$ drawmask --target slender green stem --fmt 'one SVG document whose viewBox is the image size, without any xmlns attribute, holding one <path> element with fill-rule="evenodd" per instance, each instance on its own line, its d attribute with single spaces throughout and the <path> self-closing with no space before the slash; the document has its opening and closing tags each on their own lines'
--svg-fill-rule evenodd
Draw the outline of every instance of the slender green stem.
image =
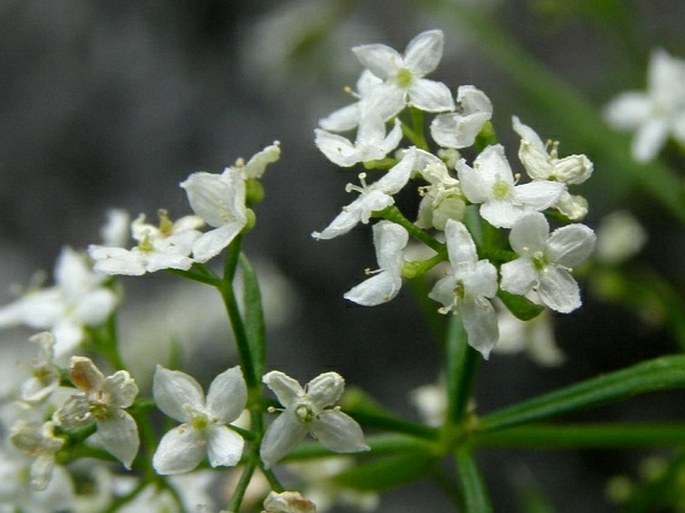
<svg viewBox="0 0 685 513">
<path fill-rule="evenodd" d="M 248 486 L 251 480 L 258 463 L 255 458 L 250 458 L 237 484 L 226 510 L 230 512 L 238 512 Z"/>
<path fill-rule="evenodd" d="M 221 280 L 214 272 L 212 269 L 203 264 L 199 264 L 195 263 L 189 270 L 171 269 L 166 270 L 171 273 L 193 281 L 217 287 Z"/>
<path fill-rule="evenodd" d="M 491 513 L 492 509 L 486 487 L 474 456 L 469 446 L 462 446 L 455 452 L 455 458 L 458 469 L 458 473 L 464 496 L 464 511 L 471 513 Z"/>
<path fill-rule="evenodd" d="M 361 410 L 347 409 L 346 412 L 361 424 L 366 427 L 380 429 L 387 432 L 402 433 L 425 439 L 432 440 L 437 439 L 439 434 L 437 429 L 431 427 L 386 415 L 369 412 Z"/>
<path fill-rule="evenodd" d="M 446 414 L 446 422 L 451 425 L 457 425 L 463 420 L 467 412 L 468 402 L 471 396 L 477 368 L 481 355 L 468 344 L 468 337 L 464 329 L 463 324 L 458 316 L 454 315 L 450 318 L 445 348 L 446 358 L 446 383 L 448 400 Z"/>
<path fill-rule="evenodd" d="M 430 235 L 430 234 L 419 228 L 406 218 L 396 206 L 392 205 L 383 210 L 374 214 L 375 217 L 379 217 L 403 226 L 408 231 L 409 235 L 424 243 L 432 249 L 436 251 L 446 259 L 446 250 L 445 245 Z"/>
<path fill-rule="evenodd" d="M 633 424 L 568 424 L 562 425 L 532 424 L 507 428 L 495 431 L 473 433 L 469 440 L 473 446 L 486 447 L 518 447 L 560 449 L 574 448 L 647 447 L 668 447 L 685 444 L 685 424 L 681 423 L 666 424 L 660 423 L 653 423 Z"/>
<path fill-rule="evenodd" d="M 424 118 L 423 111 L 415 107 L 411 107 L 410 110 L 412 121 L 413 128 L 413 132 L 416 136 L 416 139 L 412 142 L 419 148 L 428 151 L 429 147 L 427 142 L 425 138 L 425 133 Z"/>
</svg>

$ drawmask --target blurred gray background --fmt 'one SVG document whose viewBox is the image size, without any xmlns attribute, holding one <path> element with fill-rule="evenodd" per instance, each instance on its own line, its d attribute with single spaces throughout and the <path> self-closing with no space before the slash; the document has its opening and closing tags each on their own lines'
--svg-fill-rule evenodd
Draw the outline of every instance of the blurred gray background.
<svg viewBox="0 0 685 513">
<path fill-rule="evenodd" d="M 167 208 L 174 218 L 191 212 L 179 183 L 192 171 L 218 172 L 241 156 L 246 158 L 278 138 L 284 155 L 265 175 L 266 201 L 257 208 L 258 224 L 245 243 L 248 253 L 279 279 L 267 279 L 264 286 L 280 282 L 269 302 L 280 321 L 270 327 L 269 364 L 306 381 L 323 370 L 334 369 L 400 414 L 416 416 L 407 396 L 411 389 L 437 379 L 439 350 L 407 289 L 390 304 L 370 309 L 353 307 L 341 295 L 363 278 L 363 268 L 376 266 L 368 227 L 361 227 L 341 239 L 316 243 L 309 234 L 324 227 L 349 199 L 343 186 L 357 176 L 331 166 L 313 145 L 312 131 L 320 117 L 349 102 L 342 86 L 353 85 L 361 68 L 349 48 L 360 43 L 383 42 L 399 50 L 421 29 L 443 28 L 446 41 L 445 56 L 433 78 L 444 80 L 454 91 L 460 84 L 474 84 L 492 97 L 495 107 L 494 123 L 513 157 L 516 143 L 508 126 L 514 113 L 543 133 L 560 137 L 562 154 L 585 151 L 566 144 L 550 120 L 483 54 L 468 33 L 419 7 L 421 2 L 358 0 L 147 1 L 1 0 L 0 15 L 0 298 L 8 303 L 12 284 L 27 284 L 36 268 L 49 270 L 64 243 L 78 248 L 97 241 L 106 209 L 116 207 L 154 218 L 157 208 Z M 650 49 L 658 45 L 684 56 L 685 3 L 679 0 L 624 2 L 632 31 L 585 13 L 583 1 L 470 1 L 506 28 L 524 47 L 599 106 L 622 89 L 644 87 L 644 71 Z M 487 411 L 525 397 L 676 349 L 662 330 L 647 326 L 630 314 L 587 297 L 584 309 L 558 320 L 556 336 L 569 361 L 559 369 L 541 369 L 522 356 L 495 356 L 481 365 L 476 395 L 480 411 Z M 614 511 L 602 501 L 607 477 L 634 469 L 640 453 L 609 451 L 544 452 L 492 450 L 481 455 L 486 481 L 494 496 L 494 511 L 516 511 L 521 485 L 533 478 L 560 513 Z M 653 242 L 640 257 L 678 278 L 683 236 L 667 215 L 639 195 L 625 197 L 647 224 Z M 130 321 L 142 323 L 140 312 L 171 321 L 193 309 L 187 305 L 161 315 L 178 283 L 162 273 L 135 280 L 124 279 Z M 190 341 L 183 347 L 190 371 L 210 377 L 233 360 L 221 317 L 212 327 L 185 325 Z M 384 495 L 380 511 L 449 511 L 450 504 L 430 481 Z M 577 416 L 581 419 L 607 420 L 674 417 L 653 395 Z M 589 188 L 590 224 L 621 204 L 605 200 L 603 191 Z M 143 360 L 148 373 L 155 363 Z"/>
</svg>

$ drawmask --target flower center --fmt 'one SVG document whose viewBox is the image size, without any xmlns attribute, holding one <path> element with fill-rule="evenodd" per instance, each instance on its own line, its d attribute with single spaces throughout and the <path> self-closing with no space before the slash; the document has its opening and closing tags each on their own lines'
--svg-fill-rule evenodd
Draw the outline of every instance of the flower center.
<svg viewBox="0 0 685 513">
<path fill-rule="evenodd" d="M 397 81 L 398 85 L 402 88 L 406 88 L 410 86 L 414 78 L 412 73 L 410 69 L 405 68 L 401 68 L 397 74 Z"/>
<path fill-rule="evenodd" d="M 492 192 L 495 199 L 501 200 L 506 199 L 509 195 L 511 190 L 511 186 L 506 182 L 500 179 L 499 175 L 492 187 Z"/>
<path fill-rule="evenodd" d="M 295 407 L 294 412 L 299 421 L 303 423 L 309 423 L 314 417 L 314 413 L 310 405 L 306 404 L 300 404 Z"/>
<path fill-rule="evenodd" d="M 547 259 L 542 251 L 537 251 L 532 255 L 531 261 L 533 266 L 536 271 L 541 272 L 547 267 L 548 263 Z"/>
<path fill-rule="evenodd" d="M 345 191 L 349 193 L 353 191 L 363 194 L 368 193 L 369 187 L 366 182 L 367 174 L 363 172 L 358 175 L 359 181 L 360 179 L 361 186 L 356 185 L 351 183 L 348 183 L 345 188 Z"/>
</svg>

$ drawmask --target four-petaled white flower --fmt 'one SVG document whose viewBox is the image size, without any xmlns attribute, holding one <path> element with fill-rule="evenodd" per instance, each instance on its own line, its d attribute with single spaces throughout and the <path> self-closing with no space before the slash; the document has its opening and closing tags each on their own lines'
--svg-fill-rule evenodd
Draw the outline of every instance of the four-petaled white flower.
<svg viewBox="0 0 685 513">
<path fill-rule="evenodd" d="M 199 216 L 185 216 L 174 222 L 170 220 L 165 210 L 159 210 L 158 214 L 160 220 L 159 227 L 145 222 L 145 215 L 141 215 L 131 223 L 131 231 L 132 237 L 138 244 L 130 250 L 121 247 L 96 245 L 91 245 L 88 249 L 89 256 L 95 261 L 94 270 L 113 275 L 131 275 L 136 276 L 164 269 L 177 269 L 186 270 L 190 268 L 194 262 L 190 255 L 194 242 L 201 234 L 198 230 L 205 224 Z"/>
<path fill-rule="evenodd" d="M 490 299 L 496 295 L 498 289 L 497 282 L 497 269 L 487 260 L 479 260 L 474 242 L 465 225 L 459 221 L 448 220 L 445 227 L 445 237 L 451 272 L 437 282 L 428 296 L 444 305 L 438 310 L 443 314 L 452 311 L 460 316 L 468 337 L 468 343 L 487 359 L 492 348 L 496 345 L 499 335 L 496 314 Z"/>
<path fill-rule="evenodd" d="M 462 191 L 468 200 L 477 204 L 481 204 L 480 213 L 483 218 L 495 227 L 510 228 L 517 219 L 526 212 L 532 210 L 543 210 L 553 205 L 565 190 L 565 184 L 546 180 L 537 180 L 521 185 L 516 185 L 514 177 L 501 145 L 488 146 L 475 160 L 473 169 L 462 159 L 457 162 L 457 170 Z"/>
<path fill-rule="evenodd" d="M 491 119 L 493 110 L 491 101 L 482 91 L 471 85 L 459 86 L 457 100 L 461 107 L 459 112 L 439 114 L 430 124 L 431 136 L 442 147 L 458 149 L 468 147 L 474 144 L 476 137 L 484 127 L 485 123 Z"/>
<path fill-rule="evenodd" d="M 68 429 L 82 427 L 93 423 L 97 423 L 97 435 L 103 447 L 126 466 L 129 469 L 139 449 L 139 438 L 137 425 L 132 416 L 124 410 L 132 405 L 138 393 L 138 387 L 128 371 L 120 370 L 106 378 L 88 357 L 75 356 L 71 358 L 70 379 L 75 386 L 82 391 L 80 394 L 72 395 L 53 416 L 54 423 Z"/>
<path fill-rule="evenodd" d="M 303 388 L 296 380 L 279 371 L 272 371 L 263 376 L 263 381 L 275 394 L 285 409 L 268 427 L 261 444 L 260 451 L 261 458 L 267 468 L 273 465 L 298 445 L 309 432 L 327 448 L 335 452 L 348 453 L 370 450 L 365 444 L 362 430 L 357 422 L 334 406 L 340 398 L 344 390 L 344 379 L 335 372 L 324 373 L 313 379 Z"/>
<path fill-rule="evenodd" d="M 342 136 L 319 128 L 315 129 L 315 143 L 319 150 L 332 162 L 341 167 L 350 167 L 360 162 L 367 162 L 382 159 L 390 152 L 396 148 L 402 138 L 402 133 L 400 121 L 396 119 L 393 127 L 387 135 L 385 124 L 382 118 L 376 115 L 368 115 L 361 119 L 354 143 Z"/>
<path fill-rule="evenodd" d="M 408 232 L 400 225 L 387 221 L 381 221 L 373 226 L 373 238 L 377 259 L 380 269 L 376 271 L 367 271 L 368 274 L 377 273 L 344 294 L 346 299 L 365 306 L 375 306 L 391 300 L 398 294 L 402 284 L 401 276 L 403 260 L 402 252 L 408 241 Z"/>
<path fill-rule="evenodd" d="M 55 353 L 58 357 L 70 353 L 85 337 L 85 326 L 96 326 L 104 322 L 116 306 L 118 299 L 113 291 L 102 284 L 107 277 L 93 272 L 85 257 L 70 247 L 63 247 L 54 269 L 54 286 L 30 291 L 16 301 L 0 309 L 0 328 L 9 327 L 23 324 L 32 328 L 50 330 L 56 338 Z"/>
<path fill-rule="evenodd" d="M 568 184 L 580 184 L 587 180 L 593 172 L 593 164 L 584 154 L 568 156 L 560 159 L 558 155 L 558 142 L 549 141 L 545 144 L 534 130 L 521 122 L 517 116 L 512 116 L 513 128 L 521 138 L 518 155 L 528 174 L 534 180 L 552 180 Z"/>
<path fill-rule="evenodd" d="M 9 439 L 13 445 L 33 459 L 30 467 L 31 485 L 34 490 L 41 491 L 46 489 L 50 481 L 55 463 L 55 455 L 62 447 L 65 441 L 63 438 L 54 436 L 54 423 L 49 421 L 41 424 L 19 420 L 12 427 Z"/>
<path fill-rule="evenodd" d="M 673 136 L 681 145 L 685 145 L 685 60 L 672 57 L 665 50 L 657 49 L 652 53 L 649 65 L 647 92 L 630 91 L 620 94 L 605 107 L 604 116 L 608 123 L 618 129 L 636 132 L 632 144 L 632 154 L 634 159 L 640 162 L 646 162 L 653 159 L 663 146 L 669 136 Z"/>
<path fill-rule="evenodd" d="M 158 408 L 168 416 L 183 423 L 164 435 L 153 457 L 153 466 L 160 475 L 187 473 L 197 467 L 207 454 L 211 467 L 236 465 L 241 457 L 244 444 L 243 438 L 226 425 L 236 420 L 244 409 L 247 401 L 247 389 L 239 366 L 231 368 L 218 375 L 211 384 L 206 399 L 201 386 L 194 378 L 182 372 L 170 370 L 158 365 L 155 372 L 153 384 L 153 394 Z"/>
<path fill-rule="evenodd" d="M 550 235 L 548 222 L 543 214 L 532 212 L 524 215 L 513 225 L 509 238 L 512 247 L 520 257 L 501 266 L 501 288 L 510 293 L 522 295 L 532 290 L 537 291 L 541 302 L 550 308 L 561 313 L 568 313 L 581 306 L 580 291 L 577 283 L 571 274 L 572 268 L 583 262 L 593 251 L 596 239 L 594 232 L 583 224 L 572 224 L 557 229 Z"/>
<path fill-rule="evenodd" d="M 311 235 L 316 239 L 331 239 L 346 233 L 359 223 L 367 224 L 373 212 L 380 211 L 394 203 L 393 195 L 400 191 L 408 182 L 414 169 L 416 158 L 416 152 L 410 149 L 406 151 L 400 161 L 378 180 L 370 185 L 366 185 L 366 173 L 360 173 L 361 187 L 349 183 L 346 188 L 347 192 L 355 191 L 360 193 L 359 197 L 351 203 L 343 208 L 341 213 L 321 232 L 315 232 Z"/>
<path fill-rule="evenodd" d="M 39 346 L 38 354 L 31 363 L 31 377 L 22 384 L 21 391 L 21 400 L 30 405 L 36 405 L 46 400 L 59 385 L 60 381 L 60 370 L 54 361 L 54 352 L 55 338 L 53 334 L 49 332 L 41 332 L 28 339 Z"/>
<path fill-rule="evenodd" d="M 426 112 L 441 112 L 454 110 L 454 102 L 448 87 L 443 83 L 423 78 L 437 67 L 443 53 L 443 33 L 439 30 L 429 30 L 421 33 L 412 39 L 407 46 L 404 55 L 400 55 L 397 51 L 383 44 L 371 44 L 354 47 L 353 51 L 362 64 L 368 68 L 373 74 L 383 80 L 383 84 L 374 87 L 378 90 L 373 93 L 386 95 L 387 109 L 397 115 L 407 105 L 412 105 Z"/>
</svg>

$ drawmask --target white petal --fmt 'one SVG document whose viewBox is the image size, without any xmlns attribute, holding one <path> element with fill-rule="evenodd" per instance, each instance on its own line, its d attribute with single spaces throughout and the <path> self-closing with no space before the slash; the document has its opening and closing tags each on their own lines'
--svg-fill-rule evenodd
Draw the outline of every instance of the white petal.
<svg viewBox="0 0 685 513">
<path fill-rule="evenodd" d="M 577 282 L 567 270 L 553 265 L 549 265 L 540 276 L 540 282 L 538 290 L 541 300 L 545 305 L 554 310 L 561 313 L 568 313 L 576 309 L 581 306 L 580 293 Z"/>
<path fill-rule="evenodd" d="M 517 116 L 512 116 L 512 123 L 514 131 L 521 137 L 522 141 L 525 141 L 529 144 L 536 150 L 542 153 L 546 153 L 546 149 L 545 145 L 537 133 L 530 127 L 522 123 Z"/>
<path fill-rule="evenodd" d="M 581 224 L 572 224 L 560 228 L 554 231 L 547 242 L 547 254 L 551 261 L 558 263 L 566 267 L 573 267 L 580 264 L 588 258 L 592 252 L 594 248 L 596 240 L 596 236 L 593 230 L 586 226 Z"/>
<path fill-rule="evenodd" d="M 344 413 L 338 410 L 328 410 L 323 412 L 312 421 L 311 426 L 312 435 L 322 443 L 327 448 L 335 452 L 346 453 L 365 451 L 370 449 L 364 442 L 364 437 L 360 426 L 356 421 Z"/>
<path fill-rule="evenodd" d="M 456 220 L 450 219 L 445 223 L 445 241 L 447 245 L 448 256 L 453 269 L 459 265 L 465 263 L 475 264 L 478 259 L 475 244 L 470 233 L 464 224 Z"/>
<path fill-rule="evenodd" d="M 450 308 L 454 306 L 456 281 L 453 275 L 451 274 L 440 279 L 434 286 L 428 295 L 429 298 L 439 302 L 446 308 Z"/>
<path fill-rule="evenodd" d="M 319 120 L 319 126 L 327 131 L 334 132 L 344 132 L 356 128 L 361 117 L 360 106 L 357 102 L 337 110 L 326 117 Z"/>
<path fill-rule="evenodd" d="M 293 404 L 298 398 L 304 394 L 304 390 L 298 381 L 282 372 L 278 371 L 272 371 L 263 376 L 262 380 L 264 384 L 275 393 L 280 403 L 287 408 Z"/>
<path fill-rule="evenodd" d="M 244 178 L 248 178 L 252 179 L 261 178 L 267 166 L 268 165 L 279 160 L 281 154 L 279 141 L 277 141 L 257 153 L 240 169 Z"/>
<path fill-rule="evenodd" d="M 463 115 L 482 114 L 486 114 L 488 120 L 491 117 L 493 109 L 491 101 L 484 92 L 471 85 L 463 85 L 458 88 L 457 101 L 461 106 Z"/>
<path fill-rule="evenodd" d="M 213 425 L 208 428 L 208 443 L 207 448 L 210 465 L 213 467 L 222 466 L 235 466 L 240 460 L 244 445 L 244 441 L 242 437 L 224 425 Z"/>
<path fill-rule="evenodd" d="M 188 420 L 188 414 L 184 409 L 184 405 L 190 405 L 194 407 L 204 406 L 204 394 L 201 387 L 197 381 L 187 374 L 180 371 L 169 370 L 157 364 L 153 380 L 153 395 L 158 408 L 168 416 L 182 422 Z"/>
<path fill-rule="evenodd" d="M 464 328 L 467 333 L 469 345 L 480 352 L 486 360 L 489 356 L 489 352 L 493 349 L 497 342 L 499 337 L 499 330 L 497 322 L 497 317 L 491 302 L 484 298 L 477 298 L 466 299 L 459 304 L 459 315 L 461 316 Z"/>
<path fill-rule="evenodd" d="M 90 326 L 96 326 L 104 322 L 114 309 L 117 303 L 118 299 L 116 295 L 112 290 L 105 288 L 98 288 L 82 297 L 76 305 L 73 314 L 75 318 Z"/>
<path fill-rule="evenodd" d="M 211 383 L 208 392 L 206 401 L 207 407 L 211 414 L 217 417 L 224 423 L 228 423 L 238 418 L 244 409 L 247 401 L 247 390 L 240 366 L 235 366 L 218 375 Z"/>
<path fill-rule="evenodd" d="M 454 110 L 455 106 L 452 95 L 448 87 L 444 83 L 436 81 L 421 78 L 413 81 L 408 90 L 408 99 L 411 104 L 421 110 L 428 112 L 442 112 Z"/>
<path fill-rule="evenodd" d="M 95 245 L 91 245 L 88 249 L 89 256 L 95 261 L 94 270 L 111 275 L 143 275 L 146 271 L 143 260 L 136 254 L 126 249 L 118 247 L 108 247 Z"/>
<path fill-rule="evenodd" d="M 492 184 L 485 180 L 481 173 L 467 165 L 463 158 L 456 163 L 456 168 L 462 191 L 468 200 L 476 204 L 486 202 L 490 196 L 492 188 Z"/>
<path fill-rule="evenodd" d="M 56 342 L 54 347 L 54 351 L 56 358 L 63 359 L 63 357 L 72 355 L 76 347 L 84 340 L 85 334 L 83 326 L 70 318 L 64 318 L 50 329 L 55 337 Z"/>
<path fill-rule="evenodd" d="M 532 257 L 537 251 L 542 251 L 549 236 L 549 225 L 544 215 L 537 212 L 529 212 L 520 217 L 512 227 L 509 238 L 512 249 L 521 256 Z"/>
<path fill-rule="evenodd" d="M 482 296 L 490 298 L 495 296 L 498 288 L 497 277 L 497 268 L 487 260 L 480 260 L 473 266 L 468 267 L 472 267 L 468 273 L 460 277 L 463 282 L 466 295 L 475 296 Z"/>
<path fill-rule="evenodd" d="M 361 161 L 361 151 L 347 139 L 337 134 L 333 134 L 321 129 L 315 129 L 315 143 L 317 147 L 330 161 L 339 166 L 344 167 L 350 167 Z"/>
<path fill-rule="evenodd" d="M 137 425 L 133 417 L 123 410 L 118 410 L 106 418 L 97 422 L 97 435 L 105 449 L 123 463 L 125 467 L 130 469 L 132 463 L 138 451 L 140 442 Z"/>
<path fill-rule="evenodd" d="M 206 440 L 197 430 L 193 429 L 188 425 L 183 424 L 166 433 L 162 438 L 153 457 L 153 466 L 157 473 L 163 475 L 178 474 L 188 472 L 196 468 L 203 459 L 206 453 L 205 450 Z"/>
<path fill-rule="evenodd" d="M 120 370 L 105 379 L 100 389 L 103 396 L 107 398 L 107 402 L 109 406 L 115 406 L 121 408 L 127 408 L 131 406 L 139 392 L 138 386 L 128 371 Z"/>
<path fill-rule="evenodd" d="M 344 378 L 335 372 L 325 372 L 314 378 L 307 384 L 306 389 L 307 393 L 315 407 L 322 409 L 333 405 L 338 402 L 344 390 L 345 383 Z"/>
<path fill-rule="evenodd" d="M 552 206 L 566 189 L 565 184 L 546 180 L 536 180 L 526 184 L 516 186 L 512 195 L 512 201 L 535 210 L 543 210 Z"/>
<path fill-rule="evenodd" d="M 236 168 L 227 168 L 221 175 L 203 172 L 192 173 L 185 181 L 180 184 L 186 191 L 189 202 L 194 212 L 203 218 L 210 226 L 219 227 L 232 220 L 239 221 L 245 221 L 245 186 L 244 179 Z"/>
<path fill-rule="evenodd" d="M 499 228 L 510 228 L 521 216 L 530 211 L 525 206 L 517 205 L 505 200 L 501 201 L 496 201 L 492 200 L 482 204 L 479 211 L 482 217 L 492 225 Z"/>
<path fill-rule="evenodd" d="M 217 255 L 228 246 L 246 225 L 246 220 L 237 220 L 209 231 L 203 234 L 194 241 L 192 245 L 192 251 L 195 261 L 203 263 Z"/>
<path fill-rule="evenodd" d="M 650 100 L 644 93 L 638 92 L 627 92 L 621 94 L 612 100 L 604 109 L 604 116 L 609 124 L 621 130 L 632 130 L 636 128 L 646 121 L 651 116 L 652 105 Z"/>
<path fill-rule="evenodd" d="M 529 259 L 524 258 L 520 258 L 503 264 L 500 269 L 502 277 L 500 287 L 505 291 L 514 294 L 523 295 L 533 288 L 538 280 L 538 275 Z"/>
<path fill-rule="evenodd" d="M 406 229 L 398 224 L 386 221 L 381 221 L 373 226 L 373 237 L 377 260 L 381 269 L 389 270 L 394 274 L 399 274 L 403 262 L 402 251 L 408 243 L 408 233 Z"/>
<path fill-rule="evenodd" d="M 95 365 L 90 358 L 79 356 L 72 356 L 70 360 L 70 370 L 69 377 L 73 384 L 82 391 L 86 393 L 92 393 L 100 390 L 104 384 L 105 378 L 101 371 Z"/>
<path fill-rule="evenodd" d="M 399 276 L 387 271 L 383 271 L 365 280 L 345 293 L 343 298 L 363 306 L 376 306 L 392 300 L 400 292 L 402 281 Z"/>
<path fill-rule="evenodd" d="M 639 162 L 647 162 L 654 159 L 663 146 L 668 136 L 668 130 L 669 128 L 665 119 L 658 118 L 649 121 L 640 127 L 636 133 L 632 145 L 632 153 L 634 158 Z"/>
<path fill-rule="evenodd" d="M 423 76 L 435 70 L 438 65 L 443 53 L 444 37 L 441 30 L 429 30 L 421 33 L 414 37 L 408 44 L 405 50 L 404 59 L 404 63 L 416 76 Z"/>
<path fill-rule="evenodd" d="M 397 51 L 383 44 L 370 44 L 368 45 L 363 45 L 352 48 L 352 50 L 362 64 L 366 67 L 376 76 L 382 79 L 385 79 L 395 75 L 399 66 L 402 65 L 402 58 Z"/>
<path fill-rule="evenodd" d="M 468 147 L 474 144 L 476 137 L 490 117 L 488 113 L 476 113 L 468 115 L 464 115 L 457 113 L 449 113 L 436 116 L 433 120 L 430 126 L 431 134 L 436 143 L 443 147 L 459 149 Z"/>
<path fill-rule="evenodd" d="M 303 439 L 307 432 L 307 427 L 288 411 L 284 411 L 268 427 L 261 443 L 260 450 L 260 456 L 266 468 L 269 468 L 295 448 Z"/>
</svg>

